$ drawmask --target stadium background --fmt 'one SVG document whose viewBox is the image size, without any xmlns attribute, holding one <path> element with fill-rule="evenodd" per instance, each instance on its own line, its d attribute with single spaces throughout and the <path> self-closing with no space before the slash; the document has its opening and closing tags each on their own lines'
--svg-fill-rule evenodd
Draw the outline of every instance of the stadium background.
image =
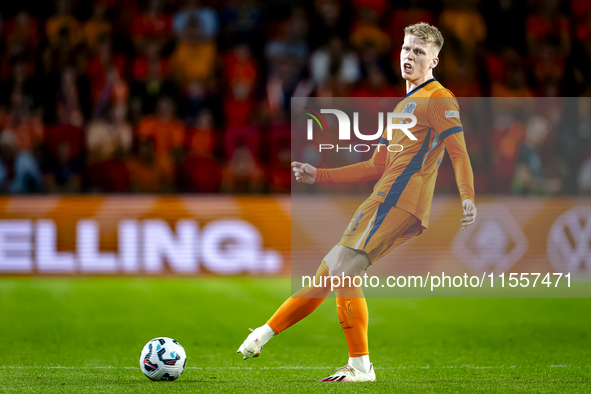
<svg viewBox="0 0 591 394">
<path fill-rule="evenodd" d="M 58 0 L 39 3 L 26 1 L 3 3 L 0 7 L 1 28 L 0 97 L 0 188 L 6 193 L 91 193 L 160 192 L 289 193 L 290 186 L 288 129 L 290 96 L 378 97 L 404 96 L 404 86 L 398 71 L 399 48 L 404 26 L 421 20 L 439 25 L 446 39 L 436 77 L 458 97 L 558 97 L 589 96 L 591 91 L 591 3 L 586 0 L 558 1 L 411 1 L 361 0 L 341 2 L 324 0 L 294 2 L 286 1 L 89 1 Z M 579 108 L 558 108 L 546 114 L 553 123 L 566 116 L 576 121 L 564 129 L 553 126 L 539 143 L 525 139 L 527 119 L 469 129 L 466 136 L 475 172 L 477 193 L 516 193 L 576 194 L 590 192 L 589 158 L 591 137 L 588 100 L 581 100 Z M 519 150 L 531 151 L 543 158 L 543 174 L 549 181 L 561 178 L 561 183 L 532 188 L 512 183 Z M 454 182 L 447 159 L 438 180 L 440 191 L 452 192 Z"/>
<path fill-rule="evenodd" d="M 528 97 L 507 99 L 495 113 L 494 105 L 474 122 L 466 123 L 466 140 L 474 171 L 477 196 L 493 195 L 502 205 L 504 196 L 519 195 L 523 198 L 508 200 L 510 218 L 530 206 L 549 206 L 515 226 L 513 219 L 472 231 L 496 240 L 496 249 L 479 245 L 477 236 L 465 250 L 451 255 L 451 238 L 444 235 L 454 218 L 434 224 L 427 243 L 450 262 L 463 255 L 465 266 L 476 258 L 493 261 L 526 244 L 539 245 L 532 254 L 541 255 L 551 227 L 568 206 L 587 205 L 591 186 L 591 99 L 587 98 L 591 87 L 591 2 L 583 0 L 538 2 L 492 1 L 415 1 L 391 3 L 383 0 L 285 2 L 229 1 L 58 1 L 42 3 L 5 3 L 0 7 L 2 55 L 0 61 L 0 189 L 6 196 L 0 199 L 4 247 L 1 273 L 156 273 L 144 267 L 145 256 L 137 258 L 137 267 L 129 271 L 119 258 L 99 252 L 117 252 L 121 222 L 137 219 L 135 248 L 142 249 L 145 219 L 159 219 L 169 224 L 166 244 L 152 249 L 162 272 L 175 273 L 172 251 L 184 242 L 174 230 L 178 220 L 191 219 L 196 234 L 210 223 L 238 220 L 248 234 L 232 229 L 219 243 L 219 255 L 230 261 L 242 253 L 257 261 L 259 250 L 275 254 L 276 268 L 258 271 L 243 261 L 225 273 L 288 274 L 290 266 L 289 240 L 291 175 L 290 160 L 305 157 L 305 152 L 290 145 L 290 97 L 403 97 L 405 88 L 398 72 L 398 49 L 404 26 L 421 20 L 437 24 L 447 38 L 435 76 L 459 97 Z M 446 157 L 438 174 L 436 202 L 457 194 L 450 160 Z M 199 248 L 177 250 L 194 269 L 179 269 L 179 273 L 206 273 Z M 352 206 L 371 191 L 372 183 L 331 188 L 332 193 L 350 193 Z M 400 259 L 414 265 L 423 260 L 424 243 L 417 243 Z M 303 255 L 313 266 L 328 245 L 324 238 Z M 586 241 L 564 227 L 571 256 Z M 94 219 L 88 243 L 75 240 L 85 219 Z M 574 272 L 589 272 L 591 265 L 583 253 Z M 328 188 L 294 188 L 294 192 L 324 193 Z M 329 222 L 346 223 L 348 213 L 340 211 Z M 526 109 L 534 96 L 543 98 L 535 111 Z M 84 258 L 80 249 L 90 245 L 97 249 Z M 580 211 L 580 232 L 585 235 L 585 212 Z M 305 232 L 314 228 L 301 223 L 305 208 L 296 225 Z M 542 224 L 546 232 L 527 230 L 534 223 Z M 550 269 L 550 256 L 539 260 L 542 268 Z M 16 224 L 24 231 L 20 237 L 10 233 Z M 96 262 L 94 269 L 84 268 L 86 259 Z M 460 99 L 467 114 L 471 99 Z M 526 257 L 512 258 L 512 265 L 521 260 L 527 268 Z M 532 196 L 548 198 L 535 204 Z M 582 96 L 567 101 L 560 96 Z M 405 264 L 388 264 L 393 270 Z"/>
<path fill-rule="evenodd" d="M 188 390 L 312 392 L 319 389 L 311 382 L 336 366 L 335 353 L 345 345 L 332 303 L 326 301 L 317 312 L 267 348 L 259 366 L 231 358 L 249 326 L 261 324 L 289 294 L 292 232 L 311 243 L 302 257 L 315 266 L 328 246 L 317 234 L 341 230 L 372 185 L 336 188 L 340 201 L 328 205 L 313 187 L 291 200 L 291 177 L 290 114 L 290 97 L 404 97 L 404 85 L 398 70 L 398 52 L 405 25 L 424 20 L 441 28 L 446 41 L 435 77 L 461 97 L 534 97 L 544 97 L 548 106 L 541 119 L 522 112 L 465 130 L 466 139 L 475 174 L 479 221 L 469 240 L 454 228 L 461 216 L 451 164 L 447 156 L 440 169 L 433 212 L 438 221 L 422 237 L 398 250 L 399 264 L 381 265 L 381 275 L 387 266 L 406 274 L 419 262 L 460 272 L 494 269 L 510 272 L 558 271 L 572 254 L 572 267 L 582 275 L 591 271 L 589 194 L 591 190 L 591 62 L 591 0 L 514 1 L 432 1 L 338 0 L 114 1 L 24 0 L 0 3 L 0 219 L 0 336 L 15 347 L 12 358 L 0 363 L 0 389 L 16 392 L 144 391 L 149 383 L 137 369 L 137 354 L 146 341 L 160 334 L 177 338 L 190 354 L 184 377 L 173 386 L 149 386 L 150 392 Z M 381 391 L 578 391 L 589 387 L 589 300 L 386 300 L 370 299 L 372 359 L 380 362 Z M 560 238 L 558 265 L 550 253 L 550 235 L 558 222 Z M 306 216 L 291 217 L 293 202 L 317 204 Z"/>
</svg>

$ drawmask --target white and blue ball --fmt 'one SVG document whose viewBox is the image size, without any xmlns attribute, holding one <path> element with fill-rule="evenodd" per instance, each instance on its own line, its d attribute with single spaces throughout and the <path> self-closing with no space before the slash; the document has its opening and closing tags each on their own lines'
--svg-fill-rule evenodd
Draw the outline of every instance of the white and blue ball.
<svg viewBox="0 0 591 394">
<path fill-rule="evenodd" d="M 180 377 L 184 371 L 186 363 L 186 354 L 184 348 L 176 340 L 166 337 L 160 337 L 153 339 L 146 344 L 142 350 L 139 361 L 142 372 L 150 379 L 154 381 L 173 381 Z"/>
</svg>

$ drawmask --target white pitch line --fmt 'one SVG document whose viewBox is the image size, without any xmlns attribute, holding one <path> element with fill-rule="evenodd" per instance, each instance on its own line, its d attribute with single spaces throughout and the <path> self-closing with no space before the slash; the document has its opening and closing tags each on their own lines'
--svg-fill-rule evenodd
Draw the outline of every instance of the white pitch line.
<svg viewBox="0 0 591 394">
<path fill-rule="evenodd" d="M 334 368 L 334 366 L 278 366 L 270 367 L 266 366 L 256 367 L 248 367 L 230 366 L 228 367 L 186 367 L 186 369 L 197 370 L 306 370 L 327 369 Z M 429 365 L 423 366 L 405 365 L 400 366 L 380 367 L 375 369 L 384 370 L 417 369 L 508 369 L 522 368 L 522 366 L 507 366 L 503 365 L 497 366 L 479 366 L 471 365 L 449 366 L 433 366 Z M 119 367 L 111 366 L 81 366 L 77 367 L 71 366 L 12 366 L 0 365 L 0 369 L 55 369 L 78 370 L 105 369 L 139 369 L 139 367 L 123 366 Z M 549 365 L 550 368 L 573 368 L 571 369 L 591 368 L 591 365 L 584 366 L 562 365 Z"/>
</svg>

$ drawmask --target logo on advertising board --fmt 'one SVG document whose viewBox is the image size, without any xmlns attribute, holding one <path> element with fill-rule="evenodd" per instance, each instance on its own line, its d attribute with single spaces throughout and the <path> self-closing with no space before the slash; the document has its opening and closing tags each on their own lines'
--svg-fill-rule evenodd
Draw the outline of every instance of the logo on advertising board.
<svg viewBox="0 0 591 394">
<path fill-rule="evenodd" d="M 553 224 L 549 233 L 547 244 L 547 250 L 548 256 L 552 265 L 557 272 L 579 274 L 591 274 L 591 208 L 582 206 L 571 209 L 559 216 Z"/>
<path fill-rule="evenodd" d="M 484 272 L 496 274 L 506 272 L 525 254 L 528 248 L 528 242 L 520 227 L 515 221 L 508 209 L 503 204 L 481 204 L 478 208 L 478 219 L 471 231 L 459 231 L 452 243 L 452 250 L 472 272 L 479 274 Z"/>
<path fill-rule="evenodd" d="M 65 251 L 58 250 L 58 229 L 55 221 L 48 219 L 13 219 L 0 221 L 0 272 L 36 273 L 103 273 L 108 274 L 123 273 L 132 274 L 136 273 L 159 274 L 166 271 L 166 264 L 172 273 L 183 274 L 196 274 L 204 268 L 210 272 L 219 274 L 260 273 L 275 274 L 282 268 L 282 258 L 278 252 L 264 248 L 262 236 L 257 228 L 245 220 L 233 219 L 214 220 L 201 227 L 197 221 L 186 219 L 178 220 L 173 228 L 163 219 L 148 219 L 142 220 L 126 219 L 119 221 L 117 228 L 117 251 L 102 251 L 100 247 L 100 222 L 92 219 L 81 219 L 76 222 L 75 237 L 75 250 Z"/>
</svg>

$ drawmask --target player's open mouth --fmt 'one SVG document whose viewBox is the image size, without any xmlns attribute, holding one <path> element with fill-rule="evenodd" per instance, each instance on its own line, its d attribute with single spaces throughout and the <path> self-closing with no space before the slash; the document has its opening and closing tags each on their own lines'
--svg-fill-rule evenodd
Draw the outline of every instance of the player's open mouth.
<svg viewBox="0 0 591 394">
<path fill-rule="evenodd" d="M 403 66 L 404 71 L 408 73 L 409 72 L 412 70 L 412 66 L 408 63 L 404 63 Z"/>
</svg>

